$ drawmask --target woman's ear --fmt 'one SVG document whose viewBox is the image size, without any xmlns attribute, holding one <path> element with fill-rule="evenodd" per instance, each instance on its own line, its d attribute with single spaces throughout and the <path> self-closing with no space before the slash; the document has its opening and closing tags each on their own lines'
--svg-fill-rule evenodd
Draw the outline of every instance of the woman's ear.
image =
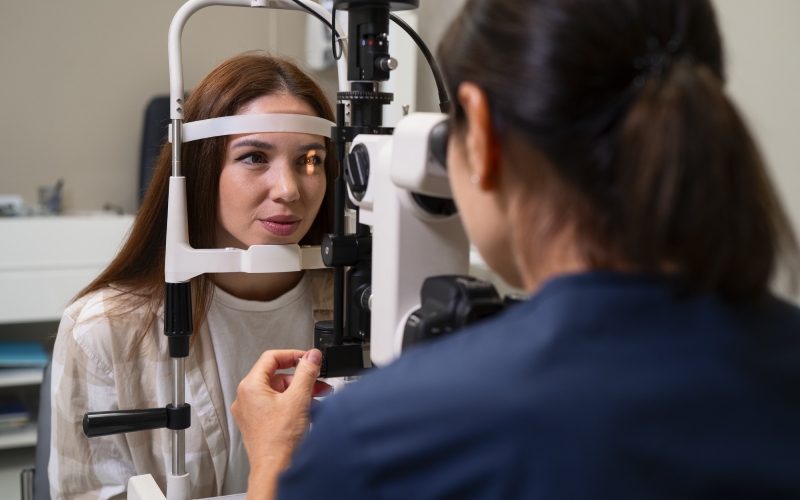
<svg viewBox="0 0 800 500">
<path fill-rule="evenodd" d="M 466 115 L 466 132 L 464 137 L 471 179 L 484 190 L 491 191 L 495 190 L 499 183 L 500 173 L 500 147 L 492 124 L 490 107 L 488 99 L 484 91 L 474 83 L 464 82 L 459 86 L 457 98 Z"/>
</svg>

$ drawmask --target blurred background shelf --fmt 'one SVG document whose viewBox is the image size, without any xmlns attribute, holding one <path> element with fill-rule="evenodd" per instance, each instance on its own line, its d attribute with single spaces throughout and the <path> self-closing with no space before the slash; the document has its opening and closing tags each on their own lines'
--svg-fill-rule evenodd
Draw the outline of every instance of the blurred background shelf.
<svg viewBox="0 0 800 500">
<path fill-rule="evenodd" d="M 35 385 L 41 384 L 43 375 L 43 368 L 10 368 L 8 369 L 0 369 L 0 388 Z"/>
<path fill-rule="evenodd" d="M 34 423 L 16 429 L 0 430 L 0 450 L 33 446 L 36 444 L 37 431 L 36 430 L 36 424 Z"/>
</svg>

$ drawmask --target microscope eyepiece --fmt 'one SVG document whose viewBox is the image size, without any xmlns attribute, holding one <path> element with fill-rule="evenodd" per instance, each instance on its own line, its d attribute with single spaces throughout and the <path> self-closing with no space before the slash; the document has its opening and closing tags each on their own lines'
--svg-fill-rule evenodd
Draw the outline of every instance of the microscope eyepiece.
<svg viewBox="0 0 800 500">
<path fill-rule="evenodd" d="M 429 149 L 431 154 L 442 167 L 447 168 L 447 156 L 448 142 L 451 129 L 450 120 L 447 119 L 434 126 L 431 130 L 429 137 Z"/>
</svg>

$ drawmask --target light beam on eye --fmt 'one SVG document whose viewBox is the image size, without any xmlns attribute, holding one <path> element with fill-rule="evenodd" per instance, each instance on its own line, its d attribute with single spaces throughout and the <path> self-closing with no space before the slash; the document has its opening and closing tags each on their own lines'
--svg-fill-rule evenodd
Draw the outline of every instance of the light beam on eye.
<svg viewBox="0 0 800 500">
<path fill-rule="evenodd" d="M 316 150 L 311 150 L 307 152 L 306 161 L 306 171 L 307 175 L 313 175 L 315 170 L 315 162 Z"/>
</svg>

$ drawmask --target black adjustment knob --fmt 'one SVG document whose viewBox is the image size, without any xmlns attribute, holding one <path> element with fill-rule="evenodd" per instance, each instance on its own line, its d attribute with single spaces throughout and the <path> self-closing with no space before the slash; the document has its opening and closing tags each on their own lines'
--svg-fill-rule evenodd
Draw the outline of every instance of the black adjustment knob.
<svg viewBox="0 0 800 500">
<path fill-rule="evenodd" d="M 398 62 L 396 59 L 389 57 L 380 57 L 375 60 L 376 67 L 386 72 L 395 70 L 398 66 Z"/>
<path fill-rule="evenodd" d="M 370 173 L 369 154 L 365 144 L 358 144 L 353 149 L 345 158 L 345 174 L 348 185 L 355 199 L 361 201 L 366 193 Z"/>
<path fill-rule="evenodd" d="M 328 320 L 326 321 L 320 321 L 315 323 L 314 332 L 314 348 L 318 349 L 322 351 L 327 347 L 333 344 L 333 321 Z"/>
<path fill-rule="evenodd" d="M 363 261 L 371 260 L 372 252 L 372 239 L 371 235 L 360 236 L 351 234 L 339 236 L 328 234 L 323 236 L 321 244 L 321 251 L 323 263 L 326 267 L 349 266 L 354 266 Z"/>
<path fill-rule="evenodd" d="M 352 266 L 359 262 L 359 239 L 351 235 L 338 236 L 329 234 L 323 236 L 321 244 L 321 249 L 323 264 L 328 267 L 343 266 Z"/>
</svg>

